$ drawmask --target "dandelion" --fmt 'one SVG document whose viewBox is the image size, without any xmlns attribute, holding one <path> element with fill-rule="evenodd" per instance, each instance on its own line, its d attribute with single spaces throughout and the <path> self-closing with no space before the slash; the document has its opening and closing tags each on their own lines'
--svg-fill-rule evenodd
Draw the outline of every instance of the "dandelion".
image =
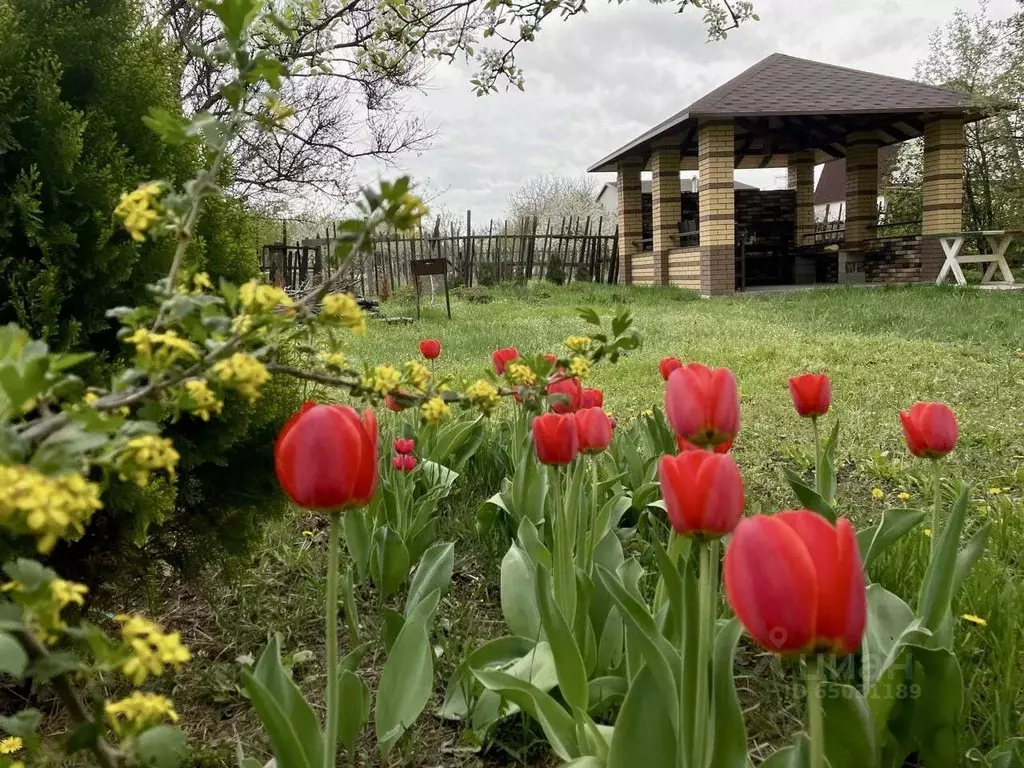
<svg viewBox="0 0 1024 768">
<path fill-rule="evenodd" d="M 883 499 L 885 494 L 881 489 L 876 487 L 872 489 L 871 493 L 873 498 L 877 500 Z"/>
<path fill-rule="evenodd" d="M 592 338 L 585 336 L 571 336 L 563 342 L 564 346 L 570 351 L 576 354 L 583 354 L 588 350 L 592 343 Z"/>
<path fill-rule="evenodd" d="M 355 298 L 349 293 L 337 293 L 324 296 L 322 302 L 324 316 L 340 321 L 341 325 L 350 329 L 359 334 L 365 333 L 366 327 L 365 315 Z"/>
<path fill-rule="evenodd" d="M 145 241 L 147 232 L 158 222 L 160 215 L 157 199 L 162 192 L 162 184 L 154 182 L 142 185 L 133 191 L 123 194 L 114 212 L 116 216 L 122 220 L 123 225 L 134 241 L 141 243 Z"/>
<path fill-rule="evenodd" d="M 23 749 L 23 741 L 20 737 L 14 736 L 10 736 L 0 740 L 0 755 L 10 755 L 15 754 Z"/>
<path fill-rule="evenodd" d="M 180 456 L 170 439 L 154 435 L 143 435 L 129 440 L 122 458 L 123 468 L 120 476 L 123 481 L 128 479 L 127 471 L 133 472 L 134 483 L 143 488 L 148 484 L 150 472 L 164 469 L 169 476 L 174 477 Z"/>
<path fill-rule="evenodd" d="M 987 626 L 987 621 L 981 617 L 971 614 L 961 614 L 961 619 L 982 627 Z"/>
<path fill-rule="evenodd" d="M 486 414 L 489 414 L 495 410 L 500 402 L 499 394 L 496 388 L 485 380 L 482 379 L 477 381 L 465 390 L 470 403 Z"/>
<path fill-rule="evenodd" d="M 261 387 L 271 378 L 270 374 L 262 363 L 250 355 L 239 352 L 234 354 L 229 358 L 219 361 L 213 366 L 213 373 L 223 384 L 236 390 L 251 403 L 256 401 L 260 396 Z"/>
<path fill-rule="evenodd" d="M 1002 493 L 1002 492 L 1001 488 L 995 487 L 989 489 L 989 491 L 988 491 L 990 495 L 998 495 Z"/>
<path fill-rule="evenodd" d="M 221 414 L 223 407 L 223 403 L 209 387 L 206 381 L 202 379 L 193 379 L 185 382 L 185 389 L 188 395 L 194 403 L 192 411 L 204 421 L 209 421 L 210 414 Z"/>
<path fill-rule="evenodd" d="M 583 357 L 574 357 L 570 363 L 569 369 L 573 376 L 582 379 L 588 375 L 590 370 L 590 361 Z"/>
<path fill-rule="evenodd" d="M 431 425 L 437 425 L 450 416 L 451 412 L 449 407 L 441 397 L 433 397 L 422 405 L 421 410 L 424 420 Z"/>
<path fill-rule="evenodd" d="M 173 707 L 171 700 L 166 697 L 154 694 L 135 691 L 129 696 L 116 702 L 108 702 L 103 708 L 115 732 L 122 734 L 125 724 L 131 724 L 134 730 L 143 730 L 166 720 L 173 723 L 178 721 L 179 717 Z"/>
<path fill-rule="evenodd" d="M 932 536 L 932 530 L 928 528 L 926 528 L 922 530 L 923 535 L 929 538 L 933 537 Z"/>
<path fill-rule="evenodd" d="M 906 492 L 900 492 L 897 496 L 898 499 L 905 502 L 906 501 L 910 499 L 910 494 Z"/>
</svg>

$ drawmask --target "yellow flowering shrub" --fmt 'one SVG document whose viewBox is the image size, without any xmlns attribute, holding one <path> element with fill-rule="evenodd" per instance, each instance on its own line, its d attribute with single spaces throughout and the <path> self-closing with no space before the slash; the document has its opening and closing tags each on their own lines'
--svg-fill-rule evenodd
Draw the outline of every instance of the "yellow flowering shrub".
<svg viewBox="0 0 1024 768">
<path fill-rule="evenodd" d="M 381 365 L 374 368 L 372 376 L 365 377 L 363 382 L 365 387 L 383 396 L 387 395 L 399 387 L 401 379 L 401 374 L 391 366 Z"/>
<path fill-rule="evenodd" d="M 356 300 L 350 293 L 336 293 L 324 296 L 322 302 L 322 312 L 326 317 L 340 322 L 343 326 L 351 329 L 357 333 L 362 334 L 366 332 L 366 321 L 364 313 Z"/>
<path fill-rule="evenodd" d="M 569 369 L 573 376 L 582 379 L 588 375 L 590 371 L 590 364 L 589 360 L 583 357 L 574 357 L 570 363 Z"/>
<path fill-rule="evenodd" d="M 498 391 L 492 384 L 482 379 L 475 382 L 466 389 L 466 395 L 470 403 L 484 413 L 489 414 L 495 410 L 500 403 L 500 399 Z"/>
<path fill-rule="evenodd" d="M 421 392 L 425 390 L 431 377 L 431 374 L 428 368 L 417 361 L 411 360 L 404 363 L 405 375 L 406 380 L 413 389 Z"/>
<path fill-rule="evenodd" d="M 148 486 L 150 472 L 163 469 L 170 477 L 174 477 L 180 456 L 170 439 L 154 435 L 142 435 L 129 441 L 119 463 L 121 470 L 120 478 L 126 480 L 131 477 L 138 486 L 143 487 Z"/>
<path fill-rule="evenodd" d="M 200 356 L 199 352 L 191 341 L 180 336 L 173 330 L 160 333 L 153 332 L 144 328 L 139 328 L 125 338 L 125 342 L 135 346 L 136 354 L 142 361 L 165 367 L 184 357 L 194 360 L 198 360 Z"/>
<path fill-rule="evenodd" d="M 60 538 L 80 537 L 93 513 L 101 508 L 99 487 L 75 472 L 51 478 L 25 466 L 0 466 L 0 525 L 14 533 L 31 535 L 37 537 L 37 549 L 43 554 L 49 553 Z"/>
<path fill-rule="evenodd" d="M 529 366 L 519 363 L 508 363 L 505 370 L 506 376 L 512 384 L 532 386 L 536 383 L 536 374 Z"/>
<path fill-rule="evenodd" d="M 223 407 L 223 403 L 211 389 L 206 381 L 202 379 L 194 379 L 185 382 L 185 390 L 194 403 L 192 412 L 204 421 L 209 421 L 211 414 L 221 414 Z"/>
<path fill-rule="evenodd" d="M 213 367 L 213 374 L 221 383 L 236 390 L 251 402 L 255 402 L 260 396 L 260 392 L 263 385 L 270 380 L 270 374 L 261 362 L 246 353 L 239 352 L 226 359 L 218 361 Z"/>
<path fill-rule="evenodd" d="M 326 352 L 320 354 L 319 357 L 322 362 L 327 365 L 342 370 L 346 369 L 348 366 L 348 359 L 342 352 Z"/>
<path fill-rule="evenodd" d="M 568 350 L 578 355 L 586 353 L 592 344 L 592 338 L 585 336 L 570 336 L 563 343 Z"/>
<path fill-rule="evenodd" d="M 162 185 L 158 181 L 145 184 L 130 192 L 123 194 L 115 210 L 115 215 L 121 219 L 123 225 L 135 242 L 144 242 L 148 231 L 157 223 L 160 217 L 158 199 L 162 191 Z"/>
<path fill-rule="evenodd" d="M 149 676 L 161 676 L 166 666 L 177 667 L 188 662 L 191 657 L 187 648 L 182 644 L 179 633 L 166 633 L 155 623 L 137 615 L 128 615 L 122 614 L 115 618 L 121 625 L 121 633 L 129 655 L 121 666 L 122 673 L 137 686 L 143 684 Z"/>
<path fill-rule="evenodd" d="M 105 703 L 104 711 L 112 728 L 120 735 L 127 731 L 134 732 L 140 731 L 164 721 L 177 722 L 179 718 L 170 699 L 156 694 L 134 691 L 129 696 L 118 701 Z"/>
<path fill-rule="evenodd" d="M 434 397 L 424 402 L 420 409 L 424 420 L 427 424 L 434 425 L 439 424 L 451 415 L 451 411 L 449 407 L 441 397 Z"/>
<path fill-rule="evenodd" d="M 250 280 L 239 287 L 239 299 L 245 312 L 256 314 L 273 310 L 282 307 L 292 306 L 293 302 L 284 290 L 255 280 Z"/>
</svg>

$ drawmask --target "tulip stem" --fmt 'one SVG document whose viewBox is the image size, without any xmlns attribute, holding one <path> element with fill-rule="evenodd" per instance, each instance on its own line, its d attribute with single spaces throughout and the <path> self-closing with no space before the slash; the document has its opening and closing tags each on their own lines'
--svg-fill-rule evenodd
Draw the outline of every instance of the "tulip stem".
<svg viewBox="0 0 1024 768">
<path fill-rule="evenodd" d="M 709 712 L 710 714 L 708 662 L 714 635 L 715 612 L 714 608 L 717 583 L 717 540 L 712 542 L 704 541 L 700 542 L 699 627 L 697 666 L 697 682 L 696 701 L 694 711 L 694 756 L 693 767 L 704 768 L 708 762 L 706 753 Z M 686 708 L 681 677 L 680 682 L 680 717 L 682 718 Z M 682 732 L 680 727 L 680 742 Z"/>
<path fill-rule="evenodd" d="M 930 559 L 934 559 L 939 538 L 940 526 L 940 516 L 942 495 L 941 492 L 941 466 L 939 460 L 933 458 L 932 463 L 933 467 L 934 489 L 932 521 L 930 544 Z"/>
<path fill-rule="evenodd" d="M 805 677 L 807 697 L 808 721 L 810 736 L 810 768 L 824 768 L 825 764 L 824 755 L 824 742 L 825 742 L 821 693 L 820 666 L 819 656 L 815 655 L 806 658 L 806 670 Z"/>
<path fill-rule="evenodd" d="M 336 755 L 340 714 L 338 696 L 339 643 L 338 634 L 338 593 L 341 516 L 340 512 L 332 512 L 330 519 L 328 563 L 326 609 L 326 634 L 328 667 L 324 763 L 324 768 L 334 768 L 336 761 Z"/>
<path fill-rule="evenodd" d="M 816 415 L 811 417 L 815 446 L 815 490 L 831 504 L 831 499 L 826 498 L 823 486 L 822 471 L 823 458 L 821 445 L 820 432 L 818 422 L 818 418 Z"/>
</svg>

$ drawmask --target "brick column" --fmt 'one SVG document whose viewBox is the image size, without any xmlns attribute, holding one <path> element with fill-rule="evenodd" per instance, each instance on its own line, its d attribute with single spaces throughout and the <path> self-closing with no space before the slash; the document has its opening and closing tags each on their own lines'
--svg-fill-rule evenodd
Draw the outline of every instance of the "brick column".
<svg viewBox="0 0 1024 768">
<path fill-rule="evenodd" d="M 846 224 L 844 248 L 840 253 L 838 281 L 842 283 L 861 283 L 865 281 L 865 249 L 868 240 L 875 237 L 877 233 L 875 227 L 878 221 L 878 155 L 879 141 L 874 131 L 848 133 L 846 141 Z"/>
<path fill-rule="evenodd" d="M 788 188 L 795 191 L 795 245 L 810 244 L 810 239 L 804 237 L 814 234 L 815 229 L 814 206 L 814 151 L 808 150 L 791 153 L 788 160 Z"/>
<path fill-rule="evenodd" d="M 618 234 L 619 283 L 632 284 L 632 268 L 633 256 L 639 249 L 639 244 L 642 238 L 642 205 L 641 176 L 642 164 L 639 159 L 625 158 L 617 163 Z"/>
<path fill-rule="evenodd" d="M 934 282 L 945 259 L 940 243 L 935 237 L 929 235 L 961 231 L 963 227 L 963 197 L 965 142 L 963 124 L 960 118 L 945 118 L 934 120 L 926 124 L 924 133 L 922 242 L 921 251 L 921 280 Z"/>
<path fill-rule="evenodd" d="M 735 195 L 733 174 L 735 162 L 734 127 L 732 120 L 705 120 L 699 124 L 699 215 L 700 237 L 700 281 L 701 293 L 708 296 L 732 294 L 735 290 Z"/>
<path fill-rule="evenodd" d="M 681 215 L 680 154 L 677 144 L 670 147 L 654 147 L 649 166 L 652 173 L 652 201 L 654 284 L 669 285 L 669 270 L 668 265 L 669 249 L 679 247 L 678 233 Z"/>
</svg>

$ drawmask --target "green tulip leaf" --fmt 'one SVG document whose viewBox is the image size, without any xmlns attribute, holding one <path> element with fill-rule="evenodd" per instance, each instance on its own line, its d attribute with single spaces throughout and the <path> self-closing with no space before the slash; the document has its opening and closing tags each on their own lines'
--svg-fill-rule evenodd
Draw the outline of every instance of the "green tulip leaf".
<svg viewBox="0 0 1024 768">
<path fill-rule="evenodd" d="M 312 763 L 306 753 L 303 742 L 294 723 L 290 720 L 284 707 L 274 696 L 249 670 L 242 669 L 243 684 L 253 706 L 269 738 L 275 757 L 280 768 L 315 768 L 320 762 Z M 316 743 L 322 748 L 322 736 Z"/>
<path fill-rule="evenodd" d="M 624 630 L 621 615 L 616 607 L 612 606 L 607 615 L 599 640 L 596 669 L 600 673 L 612 672 L 620 666 L 623 654 Z"/>
<path fill-rule="evenodd" d="M 968 575 L 975 562 L 981 557 L 988 542 L 991 529 L 991 523 L 987 523 L 975 532 L 965 547 L 957 553 L 952 590 L 953 598 L 959 594 Z"/>
<path fill-rule="evenodd" d="M 587 755 L 573 760 L 563 765 L 563 768 L 606 768 L 607 765 L 606 760 L 592 755 Z"/>
<path fill-rule="evenodd" d="M 424 598 L 428 594 L 436 589 L 440 590 L 442 595 L 448 590 L 452 578 L 454 563 L 454 547 L 452 543 L 434 545 L 425 552 L 414 573 L 405 605 L 405 616 L 408 617 Z"/>
<path fill-rule="evenodd" d="M 381 635 L 385 649 L 385 653 L 389 654 L 406 622 L 405 616 L 397 611 L 386 606 L 381 609 L 381 613 L 383 618 L 383 624 Z"/>
<path fill-rule="evenodd" d="M 716 768 L 747 768 L 746 732 L 733 674 L 736 648 L 743 631 L 742 625 L 734 617 L 718 631 L 713 652 L 713 669 L 712 692 L 714 724 L 714 735 L 712 747 L 712 765 Z"/>
<path fill-rule="evenodd" d="M 874 560 L 896 541 L 915 528 L 920 522 L 926 518 L 928 513 L 922 510 L 900 509 L 889 509 L 884 512 L 880 521 L 875 525 L 858 532 L 857 537 L 858 546 L 864 570 L 866 574 Z"/>
<path fill-rule="evenodd" d="M 523 517 L 517 530 L 517 539 L 533 564 L 541 564 L 549 568 L 552 566 L 551 553 L 543 542 L 537 528 L 529 518 Z"/>
<path fill-rule="evenodd" d="M 365 581 L 369 564 L 371 545 L 371 539 L 367 522 L 367 512 L 362 509 L 350 509 L 343 515 L 344 535 L 346 547 L 352 560 L 355 565 L 360 581 Z"/>
<path fill-rule="evenodd" d="M 588 682 L 588 711 L 592 712 L 602 709 L 613 702 L 623 700 L 628 690 L 628 687 L 624 678 L 620 676 L 606 676 L 593 679 Z"/>
<path fill-rule="evenodd" d="M 991 750 L 983 759 L 987 768 L 1022 768 L 1024 764 L 1024 737 L 1012 737 Z"/>
<path fill-rule="evenodd" d="M 503 669 L 496 670 L 529 683 L 534 687 L 544 692 L 552 691 L 558 684 L 557 673 L 551 648 L 547 642 L 539 642 L 527 653 Z M 485 732 L 500 719 L 509 717 L 521 711 L 516 701 L 502 701 L 501 695 L 492 690 L 484 690 L 480 695 L 472 712 L 471 721 L 474 732 L 479 734 Z"/>
<path fill-rule="evenodd" d="M 361 732 L 368 720 L 370 705 L 370 692 L 368 686 L 359 676 L 348 670 L 342 669 L 338 679 L 339 739 L 350 755 L 354 755 L 354 750 Z"/>
<path fill-rule="evenodd" d="M 818 513 L 832 523 L 836 521 L 836 515 L 832 505 L 815 490 L 807 485 L 799 474 L 787 467 L 783 467 L 783 472 L 793 491 L 802 507 Z"/>
<path fill-rule="evenodd" d="M 965 519 L 969 496 L 968 488 L 964 487 L 947 520 L 936 548 L 927 568 L 918 602 L 918 612 L 924 627 L 933 632 L 937 632 L 949 612 L 955 578 L 960 539 Z"/>
<path fill-rule="evenodd" d="M 831 768 L 875 768 L 877 761 L 874 740 L 874 730 L 870 711 L 861 693 L 851 686 L 826 681 L 822 683 L 821 702 L 824 717 L 825 755 Z"/>
<path fill-rule="evenodd" d="M 665 700 L 663 687 L 657 682 L 657 674 L 648 666 L 644 666 L 630 686 L 616 721 L 607 764 L 609 768 L 676 768 L 677 747 L 675 721 Z"/>
<path fill-rule="evenodd" d="M 538 566 L 536 573 L 536 595 L 543 626 L 554 657 L 560 692 L 570 708 L 586 711 L 588 703 L 587 674 L 583 659 L 572 632 L 561 612 L 554 603 L 552 583 L 550 573 L 544 566 Z"/>
<path fill-rule="evenodd" d="M 523 549 L 513 542 L 502 561 L 500 572 L 500 596 L 502 611 L 506 625 L 512 634 L 532 638 L 539 638 L 541 634 L 540 613 L 536 602 L 535 569 Z"/>
<path fill-rule="evenodd" d="M 871 687 L 882 672 L 885 663 L 897 642 L 914 620 L 913 610 L 901 599 L 877 584 L 870 584 L 867 589 L 867 619 L 865 633 L 862 644 L 862 676 L 867 687 Z"/>
<path fill-rule="evenodd" d="M 408 574 L 410 566 L 410 559 L 408 549 L 398 533 L 387 526 L 383 526 L 374 533 L 374 544 L 371 555 L 371 570 L 382 598 L 386 598 L 398 591 Z"/>
<path fill-rule="evenodd" d="M 378 689 L 375 716 L 375 727 L 377 739 L 385 754 L 415 721 L 428 703 L 433 685 L 433 656 L 426 627 L 426 617 L 418 611 L 408 618 L 389 655 L 381 673 Z"/>
<path fill-rule="evenodd" d="M 444 719 L 460 720 L 468 717 L 470 709 L 470 701 L 476 694 L 473 689 L 478 685 L 472 673 L 472 669 L 501 669 L 526 656 L 535 647 L 535 640 L 516 636 L 505 636 L 491 640 L 475 650 L 462 662 L 449 679 L 443 704 L 435 714 Z"/>
<path fill-rule="evenodd" d="M 794 737 L 794 744 L 778 750 L 761 763 L 757 768 L 810 768 L 810 743 L 807 734 L 799 731 Z"/>
<path fill-rule="evenodd" d="M 547 693 L 528 682 L 503 672 L 488 670 L 475 670 L 474 674 L 486 688 L 497 693 L 515 704 L 532 717 L 540 724 L 552 749 L 559 758 L 568 761 L 579 755 L 574 719 Z"/>
</svg>

